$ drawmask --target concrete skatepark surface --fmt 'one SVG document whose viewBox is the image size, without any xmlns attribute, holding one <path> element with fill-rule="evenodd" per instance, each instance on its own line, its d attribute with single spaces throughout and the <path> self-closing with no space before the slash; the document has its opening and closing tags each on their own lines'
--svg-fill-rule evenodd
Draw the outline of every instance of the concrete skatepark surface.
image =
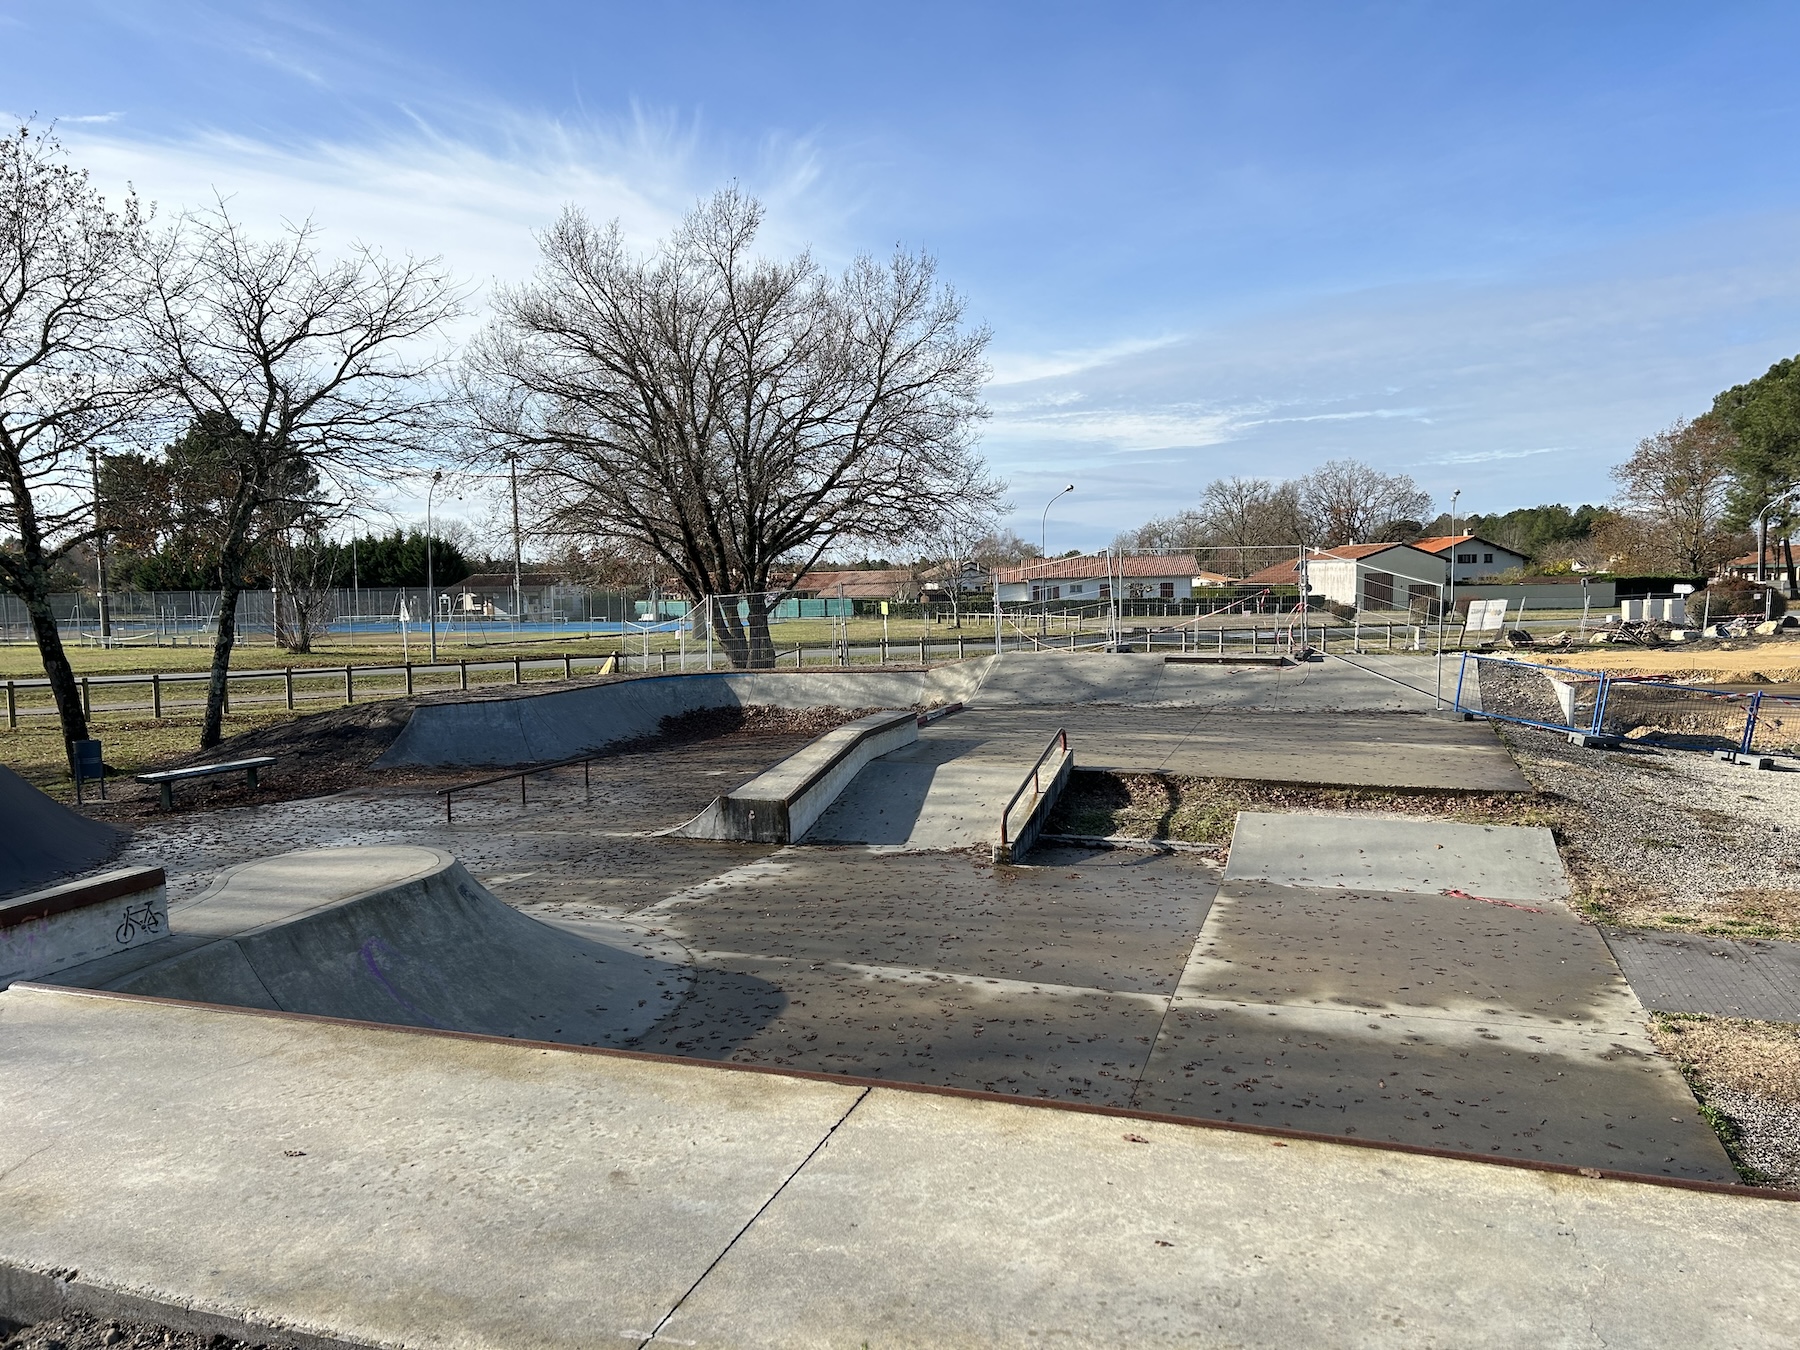
<svg viewBox="0 0 1800 1350">
<path fill-rule="evenodd" d="M 915 672 L 839 669 L 775 672 L 701 672 L 612 681 L 551 692 L 420 705 L 376 765 L 380 766 L 490 766 L 553 761 L 656 733 L 662 719 L 705 708 L 756 705 L 790 707 L 904 708 L 962 702 L 982 708 L 1098 703 L 1138 706 L 1306 712 L 1422 712 L 1431 706 L 1429 697 L 1342 663 L 1306 663 L 1292 668 L 1210 667 L 1169 663 L 1154 655 L 1043 652 L 974 658 Z"/>
<path fill-rule="evenodd" d="M 435 800 L 402 792 L 294 802 L 167 822 L 137 842 L 171 857 L 175 961 L 87 969 L 84 983 L 192 995 L 235 989 L 242 1002 L 426 1028 L 408 1032 L 24 987 L 0 1000 L 0 1300 L 17 1269 L 82 1272 L 43 1286 L 75 1297 L 126 1288 L 164 1304 L 391 1344 L 782 1344 L 1533 1343 L 1609 1335 L 1633 1343 L 1784 1343 L 1795 1332 L 1791 1275 L 1769 1249 L 1800 1217 L 1782 1205 L 1200 1128 L 1197 1117 L 1539 1162 L 1720 1181 L 1734 1174 L 1602 944 L 1567 913 L 1561 869 L 1543 833 L 1323 815 L 1241 819 L 1226 873 L 1191 855 L 1043 848 L 1015 868 L 944 850 L 989 839 L 989 789 L 1010 792 L 1066 707 L 1116 733 L 1121 758 L 1228 753 L 1207 729 L 1236 720 L 1249 741 L 1283 707 L 1318 730 L 1368 723 L 1343 762 L 1482 760 L 1481 744 L 1411 735 L 1420 699 L 1361 672 L 1315 683 L 1288 679 L 1329 669 L 1188 668 L 1170 681 L 1158 658 L 1081 656 L 992 662 L 969 710 L 925 731 L 912 784 L 866 795 L 862 843 L 782 847 L 652 837 L 781 757 L 774 747 L 677 747 L 596 762 L 591 797 L 577 768 L 535 779 L 531 807 L 483 789 L 449 826 Z M 869 1086 L 870 1082 L 964 1088 L 1107 1110 L 1169 1112 L 1190 1122 L 1095 1116 Z M 655 1050 L 686 1064 L 460 1039 L 434 1028 Z M 221 870 L 275 842 L 336 849 Z M 867 684 L 839 687 L 833 705 L 869 706 Z M 1028 708 L 1028 686 L 1064 700 Z"/>
<path fill-rule="evenodd" d="M 1579 921 L 1559 899 L 1565 887 L 1546 830 L 1241 813 L 1226 875 L 1160 1032 L 1137 1102 L 1149 1109 L 1595 1167 L 1599 1158 L 1640 1173 L 1729 1181 L 1736 1173 L 1676 1069 L 1654 1051 L 1643 1011 L 1596 929 Z M 1326 878 L 1288 849 L 1322 824 L 1341 837 L 1315 853 L 1342 855 L 1342 832 L 1356 830 L 1367 851 L 1372 881 Z"/>
<path fill-rule="evenodd" d="M 1800 1333 L 1790 1254 L 1800 1213 L 1781 1202 L 842 1082 L 837 1082 L 19 987 L 0 998 L 0 1281 L 45 1305 L 156 1312 L 165 1322 L 211 1330 L 248 1327 L 351 1344 L 474 1346 L 1199 1345 L 1792 1345 Z"/>
<path fill-rule="evenodd" d="M 0 765 L 0 898 L 35 889 L 56 880 L 98 866 L 122 848 L 126 837 L 113 827 L 91 819 L 51 799 L 7 767 Z"/>
</svg>

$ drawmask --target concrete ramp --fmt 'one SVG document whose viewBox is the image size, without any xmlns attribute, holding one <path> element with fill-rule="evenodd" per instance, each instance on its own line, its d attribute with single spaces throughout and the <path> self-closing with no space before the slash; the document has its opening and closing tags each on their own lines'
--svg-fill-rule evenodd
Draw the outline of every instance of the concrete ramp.
<svg viewBox="0 0 1800 1350">
<path fill-rule="evenodd" d="M 90 819 L 53 800 L 11 770 L 0 765 L 0 897 L 34 889 L 52 881 L 98 866 L 119 849 L 127 836 L 112 827 Z"/>
<path fill-rule="evenodd" d="M 692 673 L 632 679 L 544 693 L 422 705 L 416 709 L 405 728 L 375 766 L 490 766 L 548 762 L 657 733 L 663 718 L 705 709 L 750 706 L 782 707 L 907 708 L 964 701 L 979 688 L 995 658 L 962 661 L 921 671 L 845 670 Z"/>
<path fill-rule="evenodd" d="M 621 1044 L 642 1032 L 671 1009 L 690 984 L 687 969 L 650 943 L 637 950 L 585 936 L 524 915 L 494 898 L 448 852 L 409 845 L 305 850 L 240 866 L 170 915 L 171 935 L 153 949 L 129 952 L 60 972 L 54 983 L 210 1003 L 584 1045 Z"/>
</svg>

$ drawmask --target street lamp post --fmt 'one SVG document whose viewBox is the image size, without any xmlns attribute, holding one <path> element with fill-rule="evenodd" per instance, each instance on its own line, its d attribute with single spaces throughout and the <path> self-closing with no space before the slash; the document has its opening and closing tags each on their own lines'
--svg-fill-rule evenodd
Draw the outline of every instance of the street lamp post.
<svg viewBox="0 0 1800 1350">
<path fill-rule="evenodd" d="M 1455 570 L 1457 563 L 1457 544 L 1458 532 L 1456 526 L 1457 514 L 1456 510 L 1461 490 L 1454 490 L 1452 496 L 1450 531 L 1452 542 L 1450 547 L 1448 577 L 1448 609 L 1454 609 Z M 1442 627 L 1447 621 L 1448 614 L 1443 612 L 1440 616 L 1440 635 Z M 1440 657 L 1440 700 L 1441 704 L 1441 655 Z M 1442 645 L 1440 636 L 1440 654 Z"/>
<path fill-rule="evenodd" d="M 433 664 L 437 663 L 436 629 L 436 602 L 432 544 L 433 522 L 433 494 L 442 477 L 442 470 L 434 470 L 428 489 L 428 504 L 426 542 L 427 548 L 427 601 L 430 612 L 429 629 L 430 659 Z"/>
<path fill-rule="evenodd" d="M 1041 556 L 1047 559 L 1047 515 L 1051 505 L 1062 496 L 1075 490 L 1075 485 L 1070 484 L 1053 496 L 1045 506 L 1041 523 L 1041 535 L 1040 546 Z"/>
</svg>

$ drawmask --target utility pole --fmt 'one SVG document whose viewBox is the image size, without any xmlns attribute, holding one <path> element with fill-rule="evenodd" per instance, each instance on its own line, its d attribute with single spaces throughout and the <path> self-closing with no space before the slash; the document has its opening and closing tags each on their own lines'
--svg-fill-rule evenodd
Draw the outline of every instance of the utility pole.
<svg viewBox="0 0 1800 1350">
<path fill-rule="evenodd" d="M 93 489 L 98 598 L 98 610 L 100 634 L 104 646 L 111 636 L 110 611 L 105 541 L 105 535 L 101 519 L 101 501 L 98 458 L 98 447 L 90 447 L 90 461 Z"/>
</svg>

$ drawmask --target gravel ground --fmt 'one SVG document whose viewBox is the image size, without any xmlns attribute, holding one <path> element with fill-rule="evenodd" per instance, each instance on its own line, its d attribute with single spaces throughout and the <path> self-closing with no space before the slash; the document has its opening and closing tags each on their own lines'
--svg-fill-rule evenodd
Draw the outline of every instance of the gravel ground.
<svg viewBox="0 0 1800 1350">
<path fill-rule="evenodd" d="M 49 1321 L 23 1326 L 0 1319 L 0 1350 L 276 1350 L 273 1346 L 225 1337 L 173 1330 L 134 1321 L 98 1320 L 75 1313 Z"/>
<path fill-rule="evenodd" d="M 1660 1049 L 1675 1059 L 1705 1109 L 1715 1115 L 1715 1125 L 1747 1180 L 1800 1190 L 1800 1027 L 1776 1023 L 1686 1015 L 1655 1015 L 1651 1031 Z"/>
<path fill-rule="evenodd" d="M 1637 746 L 1609 751 L 1578 748 L 1559 734 L 1503 725 L 1500 733 L 1529 779 L 1543 792 L 1561 797 L 1570 805 L 1560 842 L 1583 904 L 1592 917 L 1623 925 L 1800 940 L 1800 772 L 1786 769 L 1769 772 L 1721 762 L 1704 753 Z"/>
</svg>

